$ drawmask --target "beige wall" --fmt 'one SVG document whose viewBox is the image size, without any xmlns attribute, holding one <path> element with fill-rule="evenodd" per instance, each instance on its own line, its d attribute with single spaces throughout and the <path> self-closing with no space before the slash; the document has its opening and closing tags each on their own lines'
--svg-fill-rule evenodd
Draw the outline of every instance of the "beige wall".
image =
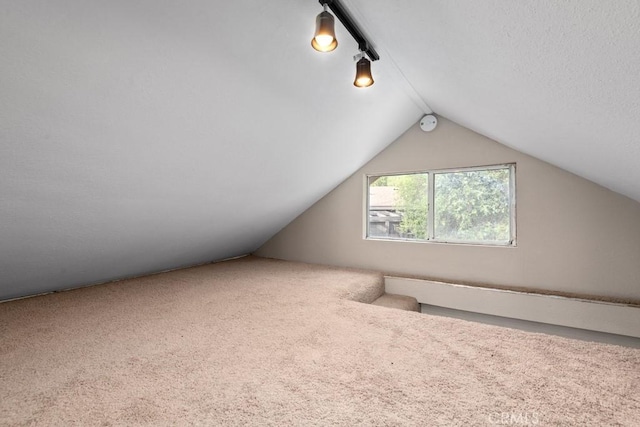
<svg viewBox="0 0 640 427">
<path fill-rule="evenodd" d="M 261 256 L 341 266 L 368 268 L 393 273 L 483 284 L 535 288 L 622 298 L 640 299 L 640 204 L 634 201 L 560 169 L 511 149 L 447 120 L 441 118 L 437 130 L 424 134 L 416 124 L 385 150 L 281 231 L 255 253 Z M 363 239 L 365 175 L 506 163 L 516 162 L 517 247 L 496 247 L 419 242 L 376 241 Z"/>
</svg>

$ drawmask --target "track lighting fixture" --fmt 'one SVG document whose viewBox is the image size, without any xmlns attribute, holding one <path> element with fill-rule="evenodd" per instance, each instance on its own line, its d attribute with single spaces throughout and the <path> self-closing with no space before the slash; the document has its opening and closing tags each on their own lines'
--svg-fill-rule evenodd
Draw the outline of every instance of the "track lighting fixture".
<svg viewBox="0 0 640 427">
<path fill-rule="evenodd" d="M 316 50 L 322 52 L 329 52 L 334 50 L 338 44 L 335 34 L 335 29 L 334 18 L 327 10 L 327 3 L 323 4 L 324 10 L 316 18 L 316 29 L 315 34 L 311 42 L 312 47 Z"/>
<path fill-rule="evenodd" d="M 321 52 L 329 52 L 334 50 L 338 44 L 335 34 L 334 17 L 326 10 L 329 8 L 357 42 L 360 53 L 353 59 L 357 58 L 356 71 L 356 77 L 353 85 L 360 87 L 370 87 L 374 82 L 371 72 L 371 61 L 375 61 L 379 59 L 379 55 L 371 45 L 344 6 L 337 0 L 318 0 L 324 9 L 316 18 L 316 31 L 311 43 L 314 49 Z"/>
<path fill-rule="evenodd" d="M 356 74 L 354 82 L 354 86 L 359 87 L 367 87 L 371 86 L 374 82 L 371 72 L 371 62 L 366 58 L 364 53 L 357 55 L 354 59 L 360 58 L 356 64 Z"/>
</svg>

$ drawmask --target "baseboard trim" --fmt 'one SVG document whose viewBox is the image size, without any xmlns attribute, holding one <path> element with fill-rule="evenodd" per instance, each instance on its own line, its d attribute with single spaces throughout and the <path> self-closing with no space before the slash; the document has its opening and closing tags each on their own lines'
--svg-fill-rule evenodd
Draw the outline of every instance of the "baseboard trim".
<svg viewBox="0 0 640 427">
<path fill-rule="evenodd" d="M 419 303 L 459 310 L 582 329 L 640 338 L 640 307 L 622 304 L 582 299 L 480 287 L 390 276 L 385 276 L 385 292 L 415 297 Z"/>
</svg>

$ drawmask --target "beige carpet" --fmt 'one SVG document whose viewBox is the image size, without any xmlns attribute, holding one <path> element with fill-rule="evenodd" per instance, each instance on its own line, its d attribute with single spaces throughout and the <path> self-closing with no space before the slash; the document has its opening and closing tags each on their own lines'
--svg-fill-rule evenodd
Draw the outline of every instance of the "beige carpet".
<svg viewBox="0 0 640 427">
<path fill-rule="evenodd" d="M 416 425 L 640 425 L 640 350 L 579 341 L 362 304 L 353 300 L 373 301 L 382 291 L 378 274 L 251 258 L 0 304 L 0 425 Z"/>
</svg>

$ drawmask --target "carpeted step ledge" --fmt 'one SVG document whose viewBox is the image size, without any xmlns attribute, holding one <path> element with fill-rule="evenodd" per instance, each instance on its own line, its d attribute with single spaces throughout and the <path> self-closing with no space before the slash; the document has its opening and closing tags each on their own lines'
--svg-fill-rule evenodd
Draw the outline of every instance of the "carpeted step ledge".
<svg viewBox="0 0 640 427">
<path fill-rule="evenodd" d="M 416 299 L 416 298 L 408 296 L 392 294 L 385 293 L 371 304 L 390 308 L 400 309 L 402 310 L 420 312 L 420 307 Z"/>
</svg>

